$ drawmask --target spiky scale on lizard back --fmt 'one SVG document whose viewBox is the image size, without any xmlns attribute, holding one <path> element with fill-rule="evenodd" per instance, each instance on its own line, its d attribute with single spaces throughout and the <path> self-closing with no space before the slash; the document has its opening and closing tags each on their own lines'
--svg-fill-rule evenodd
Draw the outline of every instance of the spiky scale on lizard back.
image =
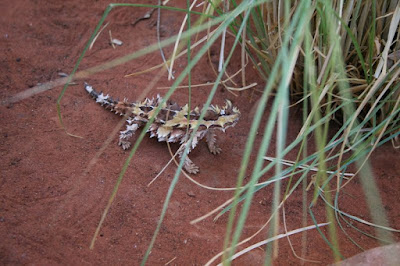
<svg viewBox="0 0 400 266">
<path fill-rule="evenodd" d="M 227 99 L 226 104 L 222 107 L 211 105 L 207 110 L 203 119 L 199 120 L 201 110 L 197 107 L 189 112 L 188 105 L 181 107 L 176 103 L 169 101 L 163 104 L 159 112 L 154 119 L 148 130 L 150 137 L 157 137 L 159 141 L 172 142 L 180 142 L 181 145 L 186 145 L 194 128 L 199 124 L 199 128 L 193 140 L 189 151 L 195 148 L 198 143 L 205 136 L 210 153 L 217 154 L 222 150 L 216 146 L 215 130 L 225 131 L 227 128 L 235 126 L 240 117 L 240 111 Z M 112 99 L 108 94 L 98 93 L 89 85 L 85 82 L 85 90 L 99 103 L 107 109 L 121 115 L 127 115 L 127 120 L 126 130 L 120 132 L 119 144 L 124 149 L 128 149 L 131 144 L 129 140 L 133 135 L 135 131 L 149 121 L 155 114 L 155 110 L 162 104 L 163 98 L 158 95 L 151 99 L 147 98 L 142 102 L 128 102 L 127 99 L 120 101 Z M 184 163 L 184 168 L 190 173 L 196 174 L 200 169 L 187 157 Z M 179 156 L 181 157 L 184 149 L 180 147 Z"/>
</svg>

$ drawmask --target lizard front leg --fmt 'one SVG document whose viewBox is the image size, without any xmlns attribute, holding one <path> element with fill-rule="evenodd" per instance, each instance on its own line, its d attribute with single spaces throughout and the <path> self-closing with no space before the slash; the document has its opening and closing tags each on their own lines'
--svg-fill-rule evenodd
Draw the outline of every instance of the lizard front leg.
<svg viewBox="0 0 400 266">
<path fill-rule="evenodd" d="M 209 151 L 213 154 L 218 154 L 223 150 L 217 146 L 216 143 L 216 137 L 215 130 L 213 129 L 209 129 L 206 134 L 206 140 Z"/>
<path fill-rule="evenodd" d="M 129 139 L 133 136 L 136 131 L 141 125 L 140 121 L 136 121 L 130 120 L 128 119 L 127 121 L 126 130 L 120 132 L 119 142 L 118 145 L 123 146 L 121 147 L 125 150 L 128 149 L 131 145 L 131 143 Z"/>
<path fill-rule="evenodd" d="M 183 167 L 188 173 L 193 174 L 197 174 L 199 171 L 199 167 L 193 163 L 189 157 L 187 155 L 186 157 L 183 166 Z M 187 143 L 186 141 L 185 143 L 183 143 L 179 149 L 178 154 L 181 160 L 184 153 Z M 188 152 L 189 154 L 191 150 L 190 147 Z"/>
</svg>

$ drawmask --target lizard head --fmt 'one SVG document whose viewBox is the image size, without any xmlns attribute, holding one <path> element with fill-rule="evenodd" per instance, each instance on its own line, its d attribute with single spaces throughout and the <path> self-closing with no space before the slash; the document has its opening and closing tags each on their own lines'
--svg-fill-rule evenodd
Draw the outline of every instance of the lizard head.
<svg viewBox="0 0 400 266">
<path fill-rule="evenodd" d="M 204 119 L 208 125 L 209 124 L 211 127 L 218 128 L 224 131 L 227 128 L 235 126 L 239 119 L 241 114 L 238 108 L 234 106 L 230 100 L 225 100 L 225 105 L 221 107 L 212 105 L 208 108 L 207 112 L 204 118 Z"/>
</svg>

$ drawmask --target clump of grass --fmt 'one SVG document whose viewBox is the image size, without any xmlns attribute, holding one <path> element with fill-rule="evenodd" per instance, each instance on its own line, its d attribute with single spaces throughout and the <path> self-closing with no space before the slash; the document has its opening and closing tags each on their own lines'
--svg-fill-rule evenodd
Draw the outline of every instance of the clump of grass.
<svg viewBox="0 0 400 266">
<path fill-rule="evenodd" d="M 254 194 L 261 189 L 274 184 L 274 196 L 271 215 L 264 226 L 269 225 L 269 238 L 274 239 L 278 235 L 279 215 L 285 202 L 296 189 L 303 189 L 303 228 L 309 228 L 306 223 L 308 212 L 317 226 L 313 211 L 317 197 L 325 201 L 329 232 L 329 238 L 319 231 L 332 250 L 336 260 L 342 259 L 338 242 L 335 221 L 340 225 L 344 216 L 376 227 L 376 236 L 384 243 L 392 242 L 391 232 L 397 231 L 389 227 L 373 177 L 368 174 L 368 158 L 373 150 L 386 142 L 395 140 L 400 135 L 399 45 L 399 30 L 400 7 L 397 1 L 329 1 L 323 0 L 275 1 L 205 1 L 201 11 L 194 11 L 196 2 L 187 3 L 187 9 L 179 9 L 162 5 L 110 4 L 78 61 L 59 99 L 58 105 L 70 81 L 74 78 L 80 62 L 110 11 L 114 8 L 142 6 L 187 13 L 178 35 L 141 50 L 106 63 L 85 73 L 97 72 L 123 63 L 175 43 L 173 55 L 160 66 L 167 64 L 169 73 L 173 73 L 174 60 L 181 55 L 187 54 L 187 67 L 177 78 L 164 97 L 166 102 L 186 77 L 189 81 L 189 104 L 190 100 L 191 69 L 206 54 L 212 45 L 221 39 L 221 55 L 215 81 L 204 106 L 209 106 L 219 84 L 227 85 L 222 79 L 227 76 L 225 71 L 234 53 L 240 50 L 242 87 L 237 90 L 248 88 L 246 77 L 246 65 L 253 65 L 265 82 L 249 132 L 233 198 L 218 209 L 224 208 L 220 214 L 230 211 L 222 259 L 228 265 L 233 258 L 237 246 L 245 244 L 249 239 L 240 242 L 242 232 Z M 342 212 L 337 200 L 341 190 L 355 175 L 346 173 L 350 164 L 355 164 L 371 211 L 372 223 Z M 303 126 L 296 139 L 290 143 L 285 143 L 291 99 L 303 106 Z M 138 138 L 121 172 L 96 232 L 98 232 L 114 199 L 126 170 L 151 122 L 150 120 Z M 185 157 L 183 156 L 167 194 L 159 222 L 142 263 L 146 262 L 157 236 L 175 186 L 178 181 Z M 307 203 L 307 178 L 314 169 L 316 173 L 314 181 L 313 202 Z M 267 240 L 267 264 L 276 254 L 276 248 L 269 243 L 277 243 Z M 312 134 L 318 151 L 309 154 L 306 143 Z M 297 160 L 288 164 L 284 157 L 292 150 L 298 152 Z M 266 126 L 261 130 L 261 123 L 268 102 L 271 106 Z M 341 125 L 332 138 L 330 131 L 331 119 Z M 258 181 L 273 167 L 276 173 L 263 183 Z M 264 130 L 257 152 L 254 148 L 257 132 Z M 254 152 L 258 153 L 253 169 L 248 168 L 250 156 Z M 224 45 L 227 33 L 235 37 L 232 46 Z M 275 157 L 266 157 L 272 144 L 276 146 Z M 285 192 L 280 191 L 282 180 L 288 180 Z M 240 213 L 236 221 L 237 205 L 243 201 Z M 278 143 L 271 143 L 272 135 L 276 131 Z M 244 176 L 250 174 L 250 180 L 244 184 Z M 91 246 L 95 245 L 96 233 Z"/>
<path fill-rule="evenodd" d="M 286 137 L 281 128 L 286 129 L 287 120 L 278 120 L 280 116 L 287 117 L 287 95 L 285 91 L 290 89 L 292 99 L 303 103 L 304 116 L 304 125 L 297 139 L 286 147 L 283 143 L 278 143 L 275 164 L 277 176 L 283 175 L 280 165 L 288 149 L 302 140 L 298 158 L 304 158 L 293 163 L 292 171 L 308 162 L 318 167 L 315 184 L 315 198 L 321 197 L 326 201 L 328 219 L 333 222 L 335 213 L 341 212 L 337 205 L 337 197 L 343 184 L 347 184 L 343 174 L 348 165 L 355 163 L 357 167 L 376 228 L 378 236 L 384 244 L 392 241 L 389 227 L 373 177 L 369 175 L 367 159 L 376 147 L 399 136 L 400 98 L 399 82 L 400 72 L 398 55 L 399 47 L 399 30 L 400 7 L 397 1 L 380 2 L 372 1 L 315 1 L 311 3 L 282 1 L 273 1 L 256 6 L 252 11 L 252 22 L 248 23 L 246 39 L 242 39 L 247 51 L 255 66 L 266 80 L 267 85 L 275 83 L 277 95 L 273 101 L 282 107 L 274 109 L 269 119 L 278 123 L 276 129 L 280 140 Z M 262 158 L 266 153 L 273 124 L 266 126 L 265 136 L 257 160 L 247 192 L 241 191 L 236 194 L 236 198 L 245 193 L 243 199 L 245 203 L 231 245 L 236 246 L 254 190 L 257 180 L 266 169 L 262 169 Z M 326 238 L 327 243 L 331 246 L 337 261 L 341 256 L 336 237 L 336 229 L 332 222 L 329 233 L 331 241 Z M 312 155 L 307 155 L 306 140 L 310 133 L 314 133 L 318 151 Z M 333 138 L 329 138 L 330 119 L 338 122 L 342 128 Z M 275 182 L 273 209 L 279 208 L 280 196 L 279 181 Z M 276 235 L 279 219 L 275 217 L 272 221 L 270 236 Z M 334 172 L 327 171 L 328 163 L 338 166 Z M 335 187 L 336 199 L 331 194 L 332 186 Z M 235 213 L 234 203 L 231 213 L 231 219 Z M 290 185 L 285 194 L 290 196 Z M 311 214 L 315 199 L 310 205 Z M 298 186 L 300 182 L 295 182 L 293 189 Z M 268 249 L 270 259 L 272 249 Z M 247 165 L 244 159 L 243 168 Z M 380 206 L 377 210 L 373 206 Z M 336 184 L 331 182 L 336 179 Z"/>
</svg>

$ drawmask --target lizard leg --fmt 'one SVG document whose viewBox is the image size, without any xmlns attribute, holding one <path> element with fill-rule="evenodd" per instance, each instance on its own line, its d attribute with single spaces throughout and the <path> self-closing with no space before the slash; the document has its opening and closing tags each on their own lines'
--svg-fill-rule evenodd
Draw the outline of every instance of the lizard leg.
<svg viewBox="0 0 400 266">
<path fill-rule="evenodd" d="M 211 129 L 206 133 L 206 140 L 209 151 L 213 154 L 218 154 L 223 150 L 217 146 L 216 143 L 216 137 L 215 130 Z"/>
<path fill-rule="evenodd" d="M 199 171 L 199 167 L 194 164 L 188 156 L 186 156 L 183 166 L 186 171 L 191 174 L 197 174 Z M 180 159 L 182 159 L 183 154 L 187 143 L 183 143 L 179 149 L 178 154 Z M 190 148 L 188 152 L 192 151 L 191 150 Z"/>
<path fill-rule="evenodd" d="M 131 120 L 127 120 L 126 130 L 120 132 L 119 142 L 118 145 L 123 146 L 121 147 L 125 150 L 128 149 L 131 145 L 131 143 L 129 139 L 133 136 L 137 129 L 139 128 L 140 124 Z"/>
</svg>

